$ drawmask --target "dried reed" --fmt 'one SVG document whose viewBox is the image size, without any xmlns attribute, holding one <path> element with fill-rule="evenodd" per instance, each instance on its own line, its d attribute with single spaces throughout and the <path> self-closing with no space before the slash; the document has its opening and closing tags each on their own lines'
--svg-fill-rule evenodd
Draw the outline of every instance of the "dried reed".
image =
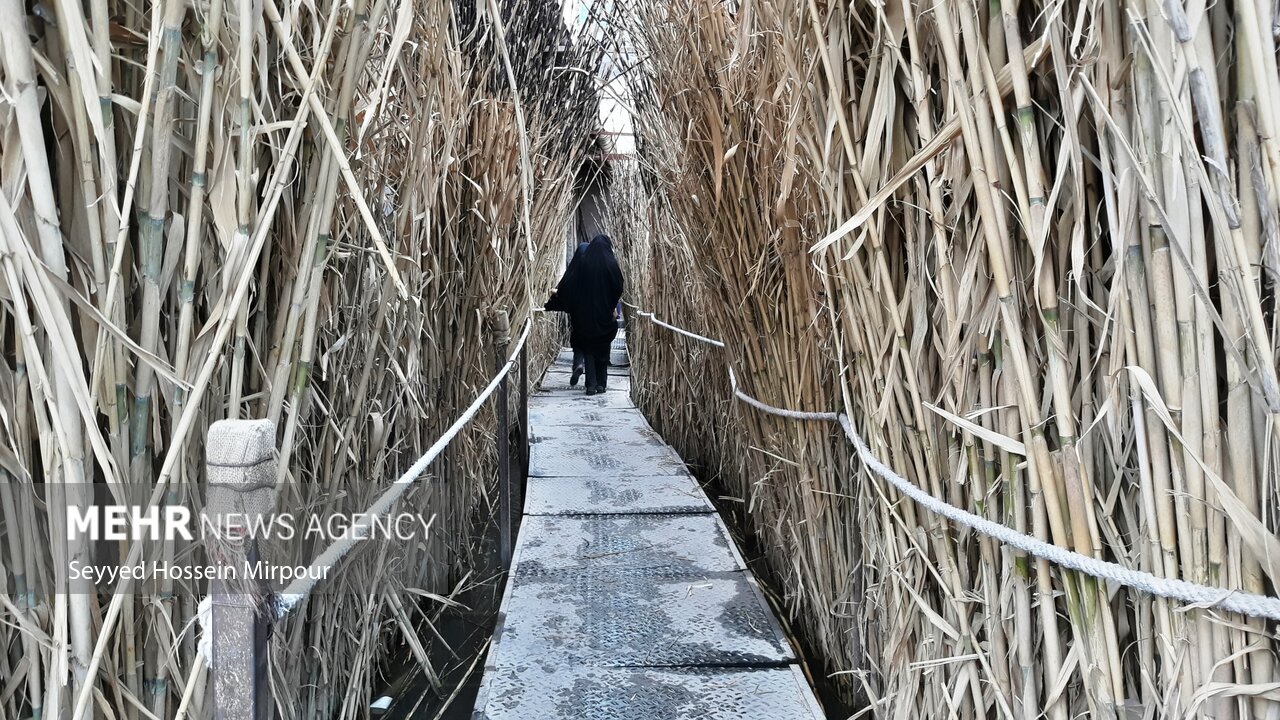
<svg viewBox="0 0 1280 720">
<path fill-rule="evenodd" d="M 743 501 L 747 525 L 759 536 L 804 636 L 849 696 L 864 695 L 877 717 L 1141 717 L 1278 717 L 1275 631 L 1260 621 L 1169 603 L 1056 569 L 929 516 L 850 462 L 851 450 L 824 425 L 781 421 L 724 402 L 723 365 L 733 367 L 747 392 L 775 405 L 849 412 L 880 458 L 934 496 L 1060 545 L 1165 576 L 1255 592 L 1275 592 L 1277 543 L 1276 220 L 1280 207 L 1280 90 L 1272 3 L 914 2 L 638 1 L 628 34 L 643 62 L 633 77 L 639 152 L 618 210 L 632 302 L 728 343 L 722 353 L 633 322 L 634 387 L 645 410 L 682 451 L 716 475 L 722 491 Z"/>
<path fill-rule="evenodd" d="M 204 716 L 191 623 L 203 587 L 146 586 L 130 594 L 56 593 L 70 560 L 92 552 L 84 543 L 70 547 L 44 493 L 63 492 L 84 503 L 85 481 L 109 484 L 115 493 L 143 499 L 159 488 L 197 495 L 203 473 L 202 440 L 208 424 L 223 417 L 271 417 L 280 431 L 283 506 L 359 512 L 452 421 L 493 374 L 493 349 L 485 324 L 492 310 L 506 310 L 517 328 L 557 276 L 580 165 L 594 146 L 597 49 L 589 36 L 571 42 L 556 4 L 540 0 L 313 3 L 167 0 L 147 6 L 112 0 L 23 4 L 2 0 L 0 64 L 0 338 L 0 513 L 4 518 L 0 573 L 2 717 L 140 717 Z M 473 519 L 493 510 L 493 409 L 468 428 L 406 504 L 437 521 L 428 540 L 384 555 L 358 553 L 274 635 L 272 680 L 281 717 L 364 716 L 386 649 L 403 640 L 434 677 L 418 631 L 428 626 L 432 601 L 473 580 Z M 558 346 L 546 324 L 536 333 L 535 371 Z M 305 565 L 320 547 L 298 541 L 278 551 Z M 200 553 L 200 547 L 168 547 L 168 554 Z"/>
</svg>

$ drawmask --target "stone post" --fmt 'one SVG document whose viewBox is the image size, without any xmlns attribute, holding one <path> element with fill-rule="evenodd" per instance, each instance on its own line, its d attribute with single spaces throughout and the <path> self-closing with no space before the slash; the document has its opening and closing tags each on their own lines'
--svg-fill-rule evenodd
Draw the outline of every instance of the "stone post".
<svg viewBox="0 0 1280 720">
<path fill-rule="evenodd" d="M 223 420 L 215 423 L 208 432 L 206 447 L 208 497 L 205 512 L 219 531 L 220 537 L 209 539 L 210 561 L 219 570 L 218 577 L 210 581 L 212 641 L 210 666 L 215 720 L 266 720 L 271 717 L 267 666 L 268 644 L 272 614 L 267 603 L 272 595 L 267 585 L 247 573 L 259 561 L 257 543 L 250 533 L 254 517 L 268 516 L 275 507 L 277 460 L 275 424 L 268 420 Z"/>
</svg>

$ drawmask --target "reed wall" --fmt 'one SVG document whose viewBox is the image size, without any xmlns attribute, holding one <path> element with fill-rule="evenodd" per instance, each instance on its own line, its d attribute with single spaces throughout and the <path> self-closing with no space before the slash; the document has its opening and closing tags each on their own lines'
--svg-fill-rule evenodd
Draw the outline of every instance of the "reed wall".
<svg viewBox="0 0 1280 720">
<path fill-rule="evenodd" d="M 304 3 L 208 1 L 45 3 L 0 2 L 0 243 L 0 514 L 0 638 L 0 716 L 16 718 L 71 717 L 79 699 L 89 719 L 210 714 L 195 654 L 193 619 L 203 586 L 142 587 L 129 594 L 55 593 L 70 560 L 91 550 L 66 543 L 61 521 L 45 504 L 48 488 L 96 483 L 136 498 L 164 482 L 199 500 L 206 427 L 221 418 L 272 418 L 278 425 L 283 507 L 360 512 L 440 436 L 494 374 L 491 311 L 507 311 L 515 335 L 558 275 L 579 167 L 595 141 L 594 49 L 566 44 L 558 4 L 531 1 L 477 3 L 370 1 Z M 423 622 L 439 600 L 478 581 L 473 522 L 495 506 L 494 407 L 491 402 L 402 504 L 436 520 L 429 539 L 385 554 L 357 551 L 273 635 L 271 680 L 280 717 L 364 717 L 388 648 L 409 646 L 434 678 L 422 645 L 432 642 Z M 531 344 L 533 376 L 559 346 L 552 323 L 538 322 Z M 295 541 L 278 552 L 305 565 L 324 545 Z M 200 546 L 181 546 L 169 553 L 201 553 Z"/>
<path fill-rule="evenodd" d="M 639 2 L 629 36 L 642 63 L 632 78 L 639 151 L 614 201 L 630 301 L 664 319 L 726 342 L 723 352 L 630 318 L 635 396 L 657 426 L 741 507 L 745 525 L 760 541 L 815 664 L 879 717 L 1215 717 L 1275 717 L 1276 639 L 1268 623 L 1210 609 L 1183 606 L 1055 568 L 928 514 L 861 467 L 835 427 L 770 418 L 729 399 L 725 367 L 733 369 L 744 391 L 775 406 L 847 412 L 879 458 L 913 483 L 950 503 L 1065 547 L 1165 577 L 1274 594 L 1277 550 L 1276 217 L 1280 207 L 1280 90 L 1272 3 L 841 2 Z"/>
</svg>

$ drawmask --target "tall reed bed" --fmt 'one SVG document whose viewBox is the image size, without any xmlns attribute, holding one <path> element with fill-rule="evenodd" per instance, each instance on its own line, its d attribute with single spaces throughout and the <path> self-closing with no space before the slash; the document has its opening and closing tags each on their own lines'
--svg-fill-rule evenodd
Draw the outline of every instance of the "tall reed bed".
<svg viewBox="0 0 1280 720">
<path fill-rule="evenodd" d="M 157 487 L 199 495 L 206 428 L 217 419 L 268 417 L 279 427 L 281 506 L 357 513 L 442 433 L 494 373 L 491 313 L 505 310 L 517 331 L 555 278 L 580 163 L 594 145 L 596 49 L 570 41 L 556 4 L 536 0 L 466 3 L 378 0 L 308 3 L 233 0 L 24 4 L 3 0 L 0 27 L 0 240 L 0 408 L 0 546 L 1 717 L 139 718 L 207 715 L 191 623 L 204 587 L 164 585 L 106 597 L 74 583 L 63 593 L 69 560 L 90 558 L 88 544 L 71 544 L 45 493 L 56 488 L 85 503 L 87 483 L 107 484 L 118 497 L 146 498 Z M 436 464 L 404 507 L 435 518 L 430 538 L 384 555 L 356 554 L 274 634 L 271 678 L 282 717 L 363 716 L 388 646 L 406 643 L 434 679 L 419 633 L 435 599 L 476 580 L 470 520 L 495 502 L 492 404 Z M 304 565 L 323 547 L 295 541 L 279 551 Z M 535 333 L 534 369 L 553 350 L 548 323 Z M 201 553 L 201 548 L 178 546 L 169 554 Z"/>
<path fill-rule="evenodd" d="M 1252 592 L 1275 593 L 1277 543 L 1276 220 L 1280 207 L 1280 89 L 1272 3 L 916 2 L 682 1 L 638 4 L 630 36 L 644 62 L 633 76 L 639 151 L 624 223 L 638 240 L 627 250 L 633 302 L 727 342 L 722 356 L 747 392 L 773 405 L 848 412 L 876 455 L 916 485 L 949 502 L 1058 545 L 1163 576 Z M 725 388 L 686 371 L 716 363 L 687 339 L 647 328 L 633 344 L 638 388 L 663 384 L 669 391 L 639 395 L 649 415 L 747 504 L 748 524 L 761 539 L 799 626 L 829 672 L 881 717 L 1278 717 L 1275 628 L 1258 620 L 1172 603 L 1047 565 L 926 513 L 851 460 L 851 451 L 829 426 L 780 420 L 705 397 Z M 712 426 L 741 436 L 710 440 Z"/>
</svg>

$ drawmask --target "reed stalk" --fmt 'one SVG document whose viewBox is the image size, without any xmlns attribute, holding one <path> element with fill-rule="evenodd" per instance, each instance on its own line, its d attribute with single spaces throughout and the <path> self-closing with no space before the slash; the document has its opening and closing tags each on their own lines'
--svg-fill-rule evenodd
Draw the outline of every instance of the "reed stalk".
<svg viewBox="0 0 1280 720">
<path fill-rule="evenodd" d="M 493 372 L 483 317 L 501 307 L 519 324 L 557 278 L 581 167 L 596 151 L 597 88 L 572 79 L 595 74 L 600 33 L 589 31 L 567 46 L 559 6 L 540 0 L 498 1 L 477 17 L 472 3 L 382 1 L 347 6 L 340 3 L 165 2 L 146 7 L 109 0 L 30 7 L 6 0 L 0 32 L 0 81 L 10 102 L 0 110 L 0 302 L 1 474 L 4 669 L 26 672 L 0 699 L 5 717 L 208 717 L 205 673 L 194 652 L 192 620 L 204 585 L 136 583 L 109 597 L 90 587 L 65 588 L 69 561 L 99 549 L 66 543 L 56 493 L 86 503 L 91 482 L 120 498 L 201 504 L 204 436 L 209 424 L 225 416 L 280 418 L 282 503 L 323 511 L 359 512 L 440 435 Z M 491 408 L 455 442 L 403 508 L 439 518 L 421 544 L 354 555 L 273 638 L 271 678 L 282 717 L 363 716 L 401 640 L 410 637 L 426 673 L 441 641 L 426 626 L 431 598 L 447 597 L 483 564 L 477 535 L 492 512 L 496 472 Z M 531 344 L 533 373 L 560 347 L 553 328 L 539 326 Z M 282 559 L 306 565 L 323 544 L 298 541 L 270 549 Z M 162 546 L 162 557 L 203 557 L 200 542 Z M 141 544 L 123 543 L 120 558 L 141 558 Z"/>
<path fill-rule="evenodd" d="M 727 364 L 753 396 L 784 407 L 846 411 L 885 463 L 937 497 L 1061 546 L 1172 578 L 1262 593 L 1275 590 L 1264 547 L 1275 538 L 1275 323 L 1269 244 L 1276 236 L 1277 200 L 1267 125 L 1276 121 L 1275 8 L 1173 3 L 1046 3 L 1030 0 L 870 3 L 797 0 L 638 2 L 626 35 L 641 63 L 630 79 L 636 107 L 637 162 L 618 169 L 626 195 L 616 204 L 631 303 L 726 343 L 724 351 L 702 349 L 633 317 L 630 336 L 636 398 L 655 426 L 702 469 L 742 530 L 758 540 L 806 648 L 850 704 L 879 717 L 1121 717 L 1142 708 L 1149 717 L 1258 718 L 1280 710 L 1263 688 L 1274 681 L 1275 640 L 1255 621 L 1148 597 L 1029 559 L 925 514 L 848 460 L 852 451 L 821 426 L 788 426 L 714 397 Z"/>
</svg>

